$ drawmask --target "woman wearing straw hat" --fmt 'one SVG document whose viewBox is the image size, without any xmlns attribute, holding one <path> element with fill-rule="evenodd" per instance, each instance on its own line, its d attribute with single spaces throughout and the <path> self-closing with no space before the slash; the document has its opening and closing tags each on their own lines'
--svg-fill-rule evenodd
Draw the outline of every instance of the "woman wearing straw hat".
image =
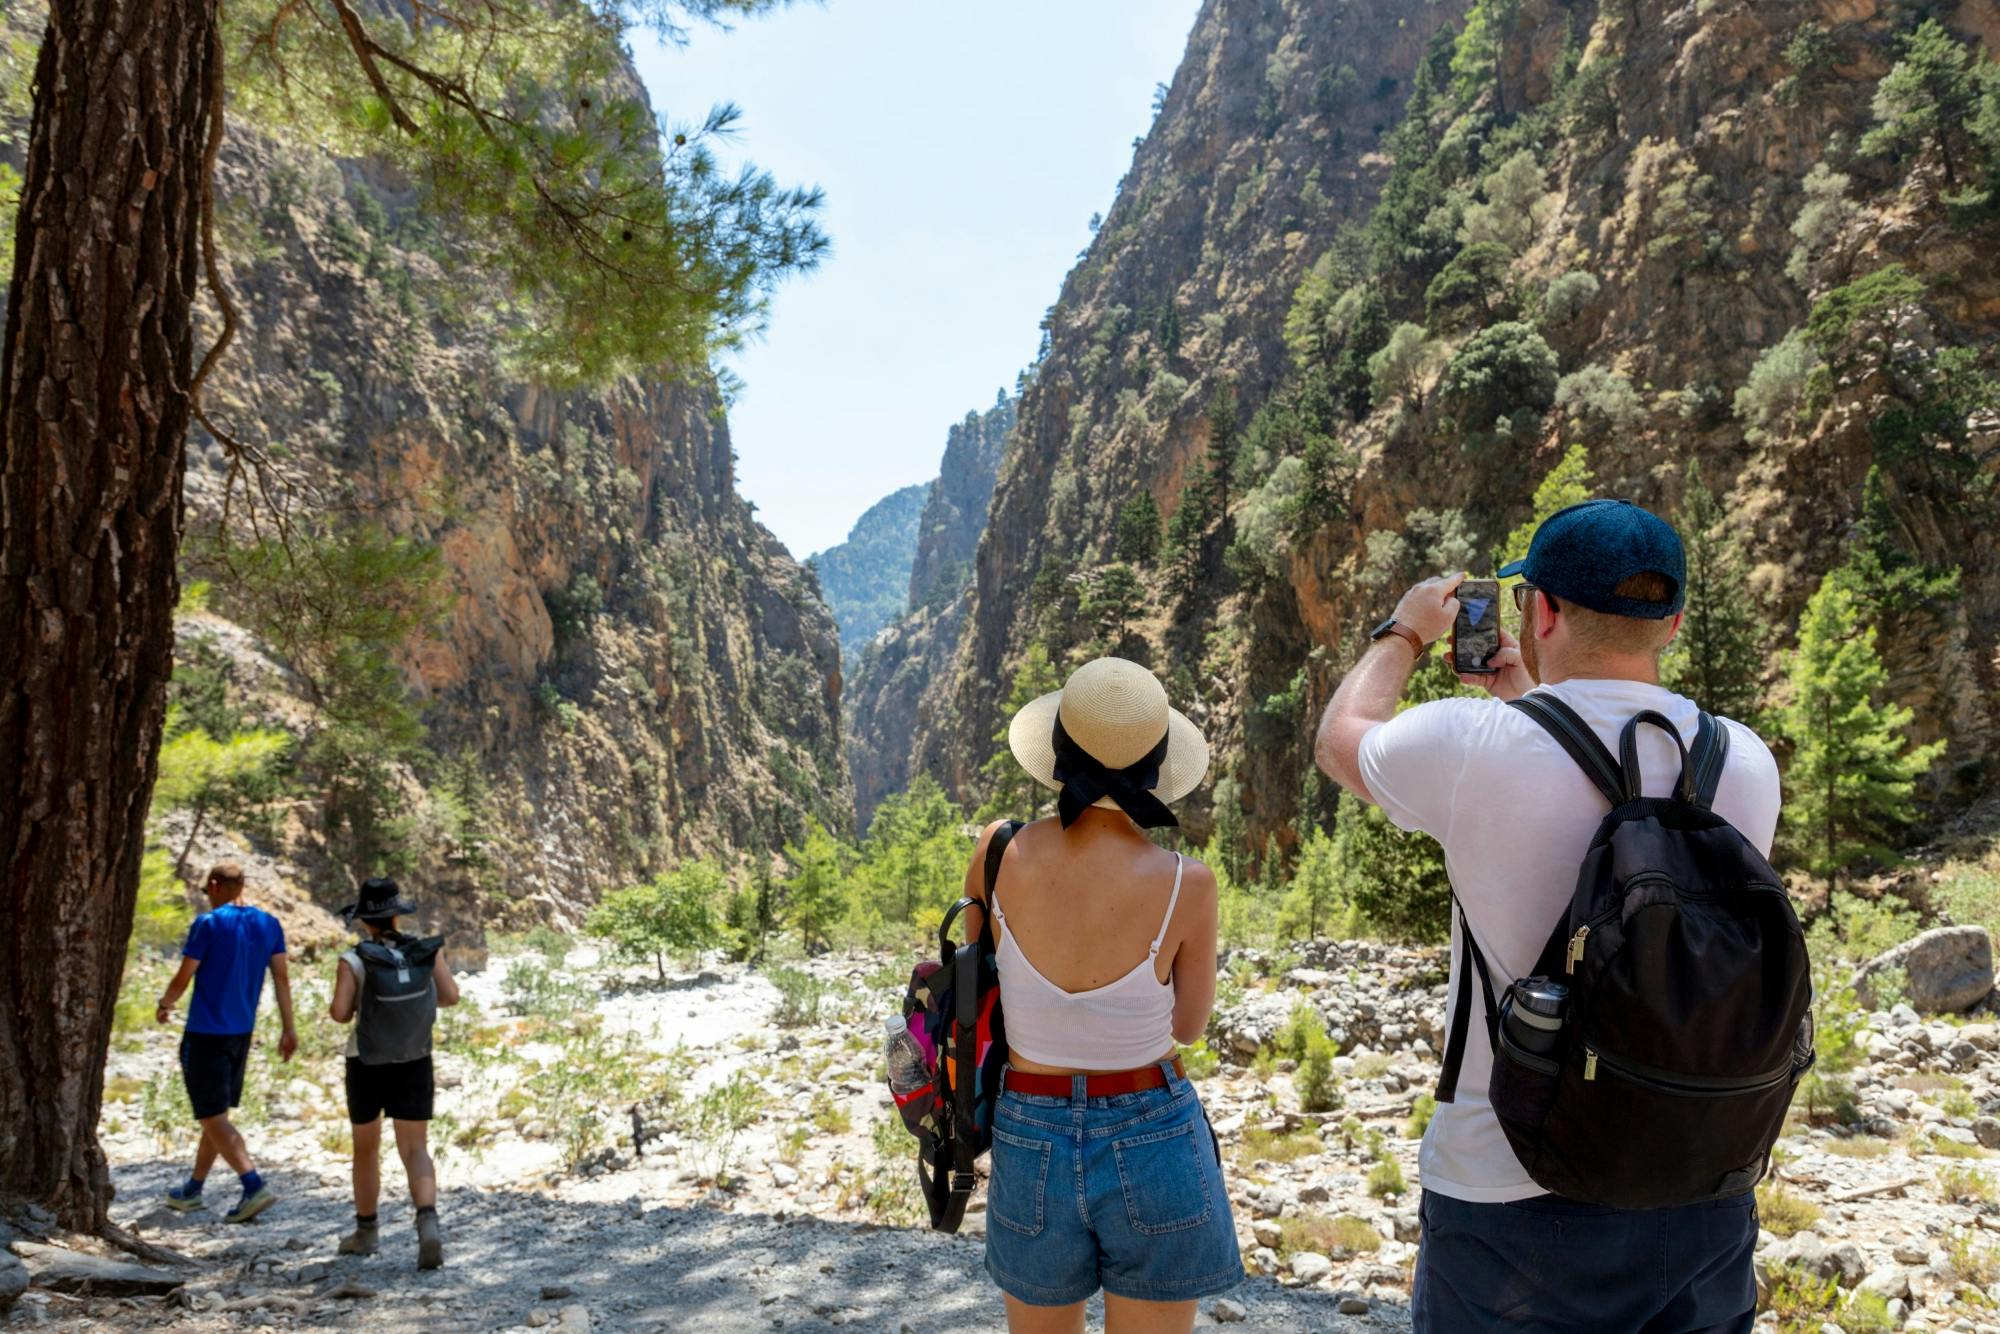
<svg viewBox="0 0 2000 1334">
<path fill-rule="evenodd" d="M 1244 1275 L 1214 1137 L 1176 1049 L 1202 1035 L 1215 998 L 1218 888 L 1206 866 L 1155 846 L 1143 830 L 1178 824 L 1167 806 L 1196 788 L 1208 765 L 1207 743 L 1147 668 L 1122 659 L 1100 658 L 1076 670 L 1062 689 L 1022 707 L 1010 726 L 1010 748 L 1030 775 L 1059 794 L 1057 816 L 1025 825 L 1004 849 L 991 906 L 1009 1058 L 994 1123 L 985 1264 L 1004 1293 L 1013 1334 L 1067 1334 L 1084 1329 L 1084 1301 L 1102 1286 L 1111 1333 L 1191 1330 L 1199 1298 L 1233 1287 Z M 987 829 L 967 871 L 966 894 L 983 902 Z"/>
</svg>

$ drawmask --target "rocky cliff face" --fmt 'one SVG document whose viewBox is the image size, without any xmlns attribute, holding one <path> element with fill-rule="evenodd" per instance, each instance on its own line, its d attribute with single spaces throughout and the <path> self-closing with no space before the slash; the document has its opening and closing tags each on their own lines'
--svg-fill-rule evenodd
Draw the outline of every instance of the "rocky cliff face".
<svg viewBox="0 0 2000 1334">
<path fill-rule="evenodd" d="M 847 758 L 854 778 L 857 821 L 864 830 L 880 799 L 909 785 L 915 735 L 936 725 L 930 711 L 941 701 L 933 686 L 951 668 L 969 603 L 971 563 L 982 536 L 997 474 L 1016 419 L 1016 401 L 1003 390 L 986 413 L 970 413 L 949 431 L 939 474 L 928 489 L 909 578 L 906 612 L 851 657 L 843 708 L 848 739 Z"/>
<path fill-rule="evenodd" d="M 844 656 L 851 661 L 888 622 L 903 614 L 911 568 L 918 544 L 919 524 L 933 489 L 931 484 L 915 484 L 893 493 L 870 507 L 854 524 L 845 541 L 807 558 L 818 577 L 824 597 L 837 622 Z"/>
<path fill-rule="evenodd" d="M 437 547 L 453 597 L 441 631 L 409 646 L 405 674 L 422 697 L 431 751 L 474 769 L 482 854 L 474 870 L 426 836 L 426 774 L 405 774 L 418 831 L 410 865 L 434 903 L 441 890 L 451 914 L 573 918 L 588 902 L 685 854 L 776 848 L 813 817 L 844 828 L 852 810 L 837 711 L 841 680 L 836 632 L 812 577 L 760 526 L 734 488 L 733 454 L 718 392 L 704 370 L 679 381 L 627 379 L 594 391 L 553 391 L 509 372 L 504 304 L 467 271 L 446 227 L 410 209 L 410 194 L 387 172 L 233 124 L 220 166 L 219 234 L 245 326 L 208 389 L 209 414 L 311 489 L 306 503 Z M 191 441 L 187 501 L 196 527 L 220 521 L 228 462 L 212 439 Z M 313 813 L 303 808 L 289 826 L 289 853 L 312 866 Z M 269 717 L 297 713 L 267 696 L 258 707 Z M 246 537 L 240 489 L 231 522 Z M 227 584 L 218 584 L 217 611 L 229 612 Z M 315 885 L 329 899 L 347 886 Z"/>
<path fill-rule="evenodd" d="M 1531 0 L 1370 0 L 1342 5 L 1212 0 L 1097 240 L 1065 284 L 998 483 L 952 668 L 924 690 L 911 755 L 963 796 L 974 792 L 1011 676 L 1032 641 L 1062 658 L 1113 650 L 1151 662 L 1216 742 L 1219 812 L 1187 812 L 1197 838 L 1221 820 L 1253 851 L 1326 809 L 1309 761 L 1310 722 L 1397 584 L 1440 560 L 1483 566 L 1530 511 L 1530 492 L 1570 443 L 1586 443 L 1597 490 L 1676 510 L 1690 459 L 1724 501 L 1756 567 L 1752 593 L 1785 648 L 1800 605 L 1856 542 L 1869 466 L 1879 467 L 1887 509 L 1873 526 L 1907 563 L 1960 569 L 1959 601 L 1887 617 L 1882 638 L 1897 696 L 1917 709 L 1916 734 L 1952 737 L 1929 791 L 1947 799 L 1976 785 L 1996 750 L 2000 563 L 1991 522 L 1997 455 L 1991 391 L 1939 388 L 1953 374 L 1990 375 L 2000 309 L 1993 215 L 1949 202 L 1935 153 L 1858 151 L 1901 36 L 1937 11 L 1962 41 L 1992 41 L 2000 22 L 1991 0 L 1921 8 L 1872 0 L 1713 0 L 1656 7 Z M 1895 262 L 1917 288 L 1849 323 L 1792 405 L 1761 430 L 1730 405 L 1770 347 L 1814 314 L 1857 305 L 1847 286 Z M 1169 517 L 1207 489 L 1218 422 L 1247 431 L 1209 523 L 1184 550 L 1181 590 L 1168 557 L 1140 562 L 1137 601 L 1106 579 L 1127 498 L 1145 494 Z M 1481 400 L 1476 347 L 1531 337 L 1548 352 L 1526 383 Z M 1366 363 L 1399 321 L 1421 326 L 1427 352 L 1398 394 L 1371 380 Z M 1502 223 L 1491 271 L 1438 310 L 1438 274 Z M 1499 218 L 1510 184 L 1494 175 L 1519 154 L 1516 217 Z M 1836 191 L 1805 179 L 1820 162 L 1847 176 Z M 1413 90 L 1417 132 L 1395 132 Z M 1234 389 L 1234 410 L 1210 410 L 1221 385 Z"/>
</svg>

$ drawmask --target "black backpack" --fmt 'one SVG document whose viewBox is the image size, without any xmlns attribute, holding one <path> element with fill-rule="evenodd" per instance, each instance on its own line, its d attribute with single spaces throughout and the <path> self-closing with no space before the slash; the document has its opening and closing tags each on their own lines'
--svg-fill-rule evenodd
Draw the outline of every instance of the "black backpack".
<svg viewBox="0 0 2000 1334">
<path fill-rule="evenodd" d="M 443 937 L 414 938 L 397 932 L 359 943 L 354 950 L 362 964 L 358 990 L 356 1036 L 358 1058 L 365 1066 L 415 1061 L 431 1054 L 433 1026 L 437 1015 L 437 997 L 433 967 L 443 943 Z"/>
<path fill-rule="evenodd" d="M 918 1176 L 934 1230 L 957 1232 L 976 1182 L 975 1162 L 990 1149 L 994 1109 L 1007 1056 L 990 906 L 1002 855 L 1021 824 L 1009 821 L 994 831 L 985 854 L 986 905 L 981 936 L 955 947 L 950 933 L 961 913 L 979 904 L 962 896 L 947 911 L 938 930 L 939 958 L 920 962 L 911 975 L 903 1005 L 905 1021 L 923 1053 L 931 1082 L 905 1095 L 892 1095 L 906 1126 L 919 1143 Z"/>
<path fill-rule="evenodd" d="M 1709 809 L 1727 753 L 1727 732 L 1704 712 L 1691 753 L 1663 714 L 1644 710 L 1625 724 L 1616 761 L 1586 723 L 1560 700 L 1544 692 L 1510 702 L 1552 734 L 1612 804 L 1585 855 L 1570 906 L 1556 924 L 1531 977 L 1511 983 L 1495 1008 L 1488 966 L 1460 912 L 1462 949 L 1455 1011 L 1436 1099 L 1453 1101 L 1470 1018 L 1473 971 L 1481 983 L 1483 1020 L 1494 1051 L 1490 1101 L 1517 1157 L 1535 1182 L 1561 1197 L 1621 1208 L 1661 1207 L 1727 1197 L 1749 1190 L 1762 1176 L 1798 1080 L 1813 1064 L 1809 964 L 1802 931 L 1777 874 L 1742 834 Z M 1683 755 L 1680 779 L 1669 798 L 1642 797 L 1635 735 L 1643 723 L 1665 729 Z M 1570 991 L 1558 1025 L 1531 1028 L 1521 1014 L 1542 981 L 1561 983 Z"/>
</svg>

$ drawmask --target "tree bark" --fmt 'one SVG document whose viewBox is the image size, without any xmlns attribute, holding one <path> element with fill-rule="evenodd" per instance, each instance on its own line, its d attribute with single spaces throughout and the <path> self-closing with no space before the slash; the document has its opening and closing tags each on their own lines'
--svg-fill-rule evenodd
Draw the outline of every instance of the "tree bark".
<svg viewBox="0 0 2000 1334">
<path fill-rule="evenodd" d="M 0 785 L 0 1193 L 49 1208 L 65 1227 L 101 1231 L 112 1191 L 96 1134 L 103 1072 L 132 919 L 171 658 L 185 437 L 188 419 L 204 151 L 219 58 L 215 0 L 54 0 L 40 53 L 0 371 Z"/>
</svg>

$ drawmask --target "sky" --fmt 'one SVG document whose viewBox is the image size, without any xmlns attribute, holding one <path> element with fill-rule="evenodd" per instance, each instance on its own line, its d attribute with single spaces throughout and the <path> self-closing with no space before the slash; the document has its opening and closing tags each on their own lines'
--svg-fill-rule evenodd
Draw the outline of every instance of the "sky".
<svg viewBox="0 0 2000 1334">
<path fill-rule="evenodd" d="M 1133 138 L 1147 132 L 1155 84 L 1171 80 L 1200 0 L 827 0 L 740 24 L 727 33 L 697 27 L 683 50 L 635 34 L 634 55 L 657 110 L 676 121 L 695 120 L 721 100 L 743 107 L 740 139 L 721 156 L 752 161 L 786 185 L 821 185 L 827 194 L 821 220 L 833 250 L 817 271 L 787 280 L 774 298 L 767 337 L 723 362 L 746 382 L 730 414 L 741 492 L 758 507 L 759 517 L 800 558 L 841 541 L 863 510 L 893 490 L 934 477 L 948 428 L 971 410 L 985 410 L 1035 355 L 1040 322 L 1131 162 Z"/>
</svg>

